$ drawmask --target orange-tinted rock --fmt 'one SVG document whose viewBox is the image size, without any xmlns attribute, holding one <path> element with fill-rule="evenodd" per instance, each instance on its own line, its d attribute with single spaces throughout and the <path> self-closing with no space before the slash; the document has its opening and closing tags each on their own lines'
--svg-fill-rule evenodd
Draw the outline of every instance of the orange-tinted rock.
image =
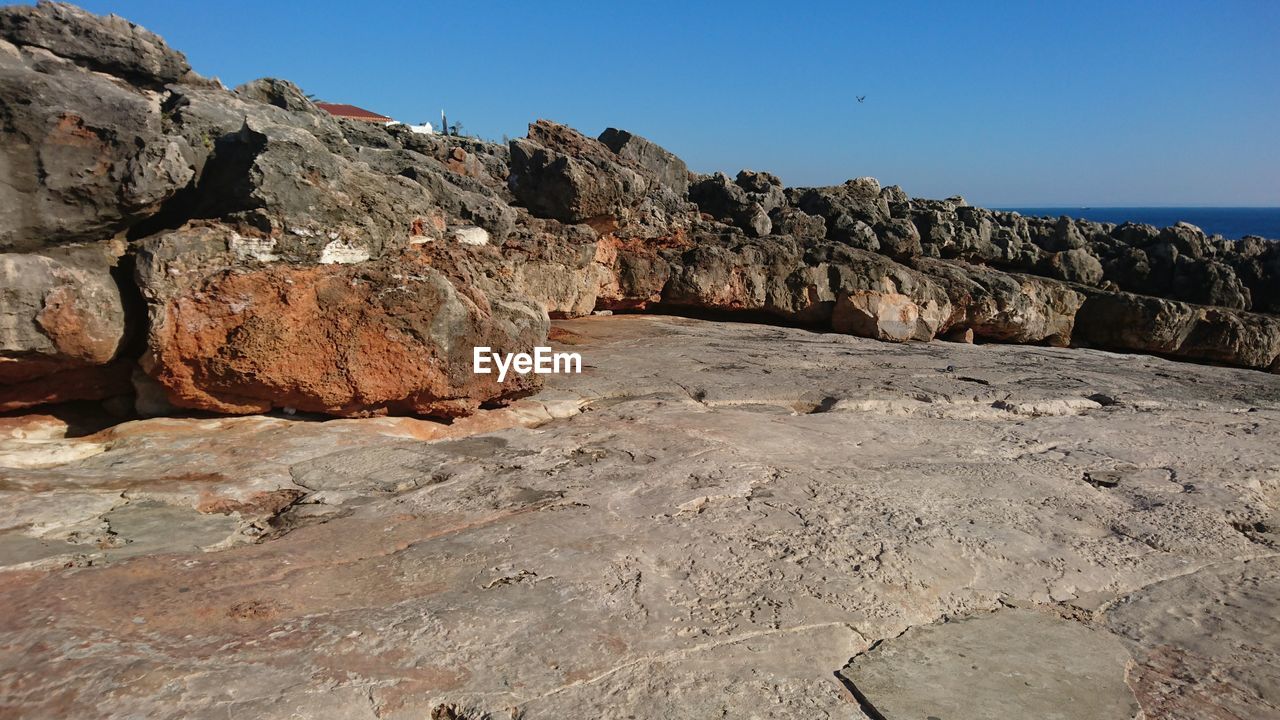
<svg viewBox="0 0 1280 720">
<path fill-rule="evenodd" d="M 511 374 L 500 384 L 496 375 L 472 373 L 473 346 L 488 346 L 503 352 L 523 352 L 544 341 L 547 329 L 546 313 L 528 301 L 510 296 L 501 286 L 466 271 L 462 260 L 411 249 L 399 256 L 351 264 L 294 265 L 251 261 L 238 266 L 226 258 L 234 233 L 217 227 L 185 229 L 150 241 L 140 258 L 139 277 L 151 310 L 151 327 L 142 368 L 162 385 L 175 406 L 229 413 L 252 413 L 282 407 L 341 416 L 408 414 L 455 416 L 468 414 L 487 402 L 507 400 L 538 388 L 536 376 Z M 447 275 L 441 267 L 458 267 Z"/>
<path fill-rule="evenodd" d="M 130 376 L 133 365 L 131 361 L 119 361 L 107 365 L 97 366 L 74 367 L 57 370 L 26 381 L 0 385 L 0 412 L 12 411 L 41 405 L 79 400 L 97 400 L 128 394 L 132 391 Z M 1 362 L 0 369 L 4 368 L 8 362 Z"/>
<path fill-rule="evenodd" d="M 126 320 L 122 298 L 108 266 L 114 259 L 110 250 L 89 248 L 66 251 L 47 251 L 56 256 L 14 253 L 0 254 L 0 412 L 47 403 L 88 399 L 100 399 L 128 392 L 128 362 L 113 362 L 126 341 Z"/>
</svg>

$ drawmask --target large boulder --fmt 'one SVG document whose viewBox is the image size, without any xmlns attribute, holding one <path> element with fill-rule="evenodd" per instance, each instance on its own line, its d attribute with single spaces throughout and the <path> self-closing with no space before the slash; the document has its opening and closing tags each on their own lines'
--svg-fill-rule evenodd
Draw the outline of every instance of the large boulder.
<svg viewBox="0 0 1280 720">
<path fill-rule="evenodd" d="M 543 309 L 505 289 L 472 268 L 467 254 L 486 250 L 413 247 L 397 255 L 360 263 L 285 262 L 242 251 L 254 242 L 227 226 L 192 226 L 146 239 L 138 256 L 137 279 L 149 307 L 150 327 L 142 368 L 165 389 L 168 401 L 175 406 L 226 413 L 256 413 L 283 407 L 335 415 L 419 414 L 449 417 L 468 414 L 484 403 L 507 400 L 538 388 L 537 376 L 512 374 L 499 383 L 497 376 L 472 373 L 472 347 L 485 345 L 502 352 L 526 352 L 545 341 L 548 320 Z"/>
<path fill-rule="evenodd" d="M 454 171 L 438 160 L 407 149 L 360 147 L 353 158 L 368 165 L 376 172 L 384 176 L 404 178 L 414 181 L 425 189 L 431 202 L 448 216 L 485 229 L 496 244 L 501 244 L 517 223 L 520 213 L 508 203 L 504 195 L 484 180 Z M 427 212 L 434 218 L 435 212 Z"/>
<path fill-rule="evenodd" d="M 911 207 L 904 192 L 899 187 L 882 188 L 874 178 L 865 177 L 852 179 L 839 186 L 789 189 L 786 194 L 789 202 L 804 212 L 824 218 L 826 237 L 852 247 L 881 253 L 897 260 L 905 260 L 922 254 L 922 224 L 913 221 Z M 930 227 L 926 223 L 924 232 L 928 232 Z"/>
<path fill-rule="evenodd" d="M 1097 285 L 1104 279 L 1104 270 L 1100 261 L 1085 248 L 1075 248 L 1052 253 L 1046 259 L 1043 274 L 1066 281 L 1080 283 L 1087 285 Z"/>
<path fill-rule="evenodd" d="M 508 144 L 495 144 L 472 138 L 438 134 L 415 133 L 406 125 L 391 125 L 384 128 L 374 126 L 374 130 L 392 138 L 404 148 L 433 158 L 442 164 L 451 173 L 480 182 L 509 203 L 513 198 L 508 187 L 510 152 Z M 365 125 L 364 134 L 372 134 L 368 123 L 352 122 L 344 125 L 344 131 L 350 126 Z"/>
<path fill-rule="evenodd" d="M 355 162 L 330 152 L 312 133 L 302 128 L 252 119 L 246 120 L 239 132 L 221 137 L 202 175 L 200 195 L 193 214 L 198 217 L 227 219 L 251 227 L 270 236 L 280 250 L 322 243 L 336 251 L 375 257 L 385 249 L 409 238 L 427 236 L 431 217 L 438 207 L 424 187 L 408 178 L 375 172 L 365 163 Z"/>
<path fill-rule="evenodd" d="M 510 188 L 517 199 L 535 215 L 568 223 L 617 221 L 627 214 L 628 209 L 640 203 L 650 188 L 650 181 L 601 142 L 586 137 L 567 127 L 539 119 L 529 127 L 528 137 L 510 141 L 511 165 Z"/>
<path fill-rule="evenodd" d="M 664 303 L 696 308 L 767 315 L 790 322 L 823 327 L 837 332 L 890 341 L 929 340 L 944 328 L 952 310 L 943 288 L 926 276 L 877 254 L 828 242 L 807 248 L 791 237 L 769 237 L 753 241 L 731 234 L 718 237 L 704 235 L 676 261 L 661 297 Z"/>
<path fill-rule="evenodd" d="M 780 207 L 784 201 L 781 196 L 780 181 L 776 186 L 766 181 L 754 182 L 759 174 L 743 170 L 738 178 L 745 178 L 748 182 L 735 182 L 720 172 L 700 177 L 689 186 L 689 197 L 701 211 L 716 219 L 735 226 L 756 237 L 768 236 L 772 231 L 772 221 L 768 212 Z"/>
<path fill-rule="evenodd" d="M 91 71 L 40 46 L 20 44 L 38 40 L 55 49 L 63 46 L 57 39 L 75 39 L 76 25 L 54 32 L 54 18 L 73 11 L 65 7 L 43 4 L 37 7 L 0 7 L 0 77 L 0 213 L 0 251 L 29 251 L 63 242 L 100 240 L 113 236 L 156 212 L 194 177 L 192 149 L 182 137 L 167 134 L 158 95 Z"/>
<path fill-rule="evenodd" d="M 1255 236 L 1248 236 L 1234 244 L 1237 252 L 1224 259 L 1231 264 L 1237 276 L 1249 291 L 1252 309 L 1259 312 L 1280 313 L 1280 240 L 1268 240 Z"/>
<path fill-rule="evenodd" d="M 159 86 L 187 78 L 192 71 L 184 55 L 168 47 L 160 37 L 116 15 L 94 15 L 72 5 L 41 0 L 34 6 L 12 6 L 0 8 L 0 37 L 16 45 L 38 48 L 74 62 L 88 69 L 112 75 L 141 86 Z"/>
<path fill-rule="evenodd" d="M 622 158 L 633 163 L 646 171 L 660 182 L 682 196 L 688 193 L 689 182 L 689 171 L 684 161 L 655 143 L 626 131 L 608 127 L 597 139 Z"/>
<path fill-rule="evenodd" d="M 788 189 L 787 194 L 791 204 L 806 212 L 823 217 L 828 221 L 828 228 L 842 214 L 871 225 L 878 223 L 890 217 L 889 195 L 882 195 L 879 183 L 873 178 L 863 177 L 849 180 L 840 186 Z"/>
<path fill-rule="evenodd" d="M 290 81 L 274 78 L 261 78 L 241 85 L 234 89 L 235 94 L 249 101 L 270 105 L 293 112 L 310 113 L 317 113 L 321 112 L 299 87 Z"/>
<path fill-rule="evenodd" d="M 788 206 L 784 206 L 776 209 L 770 213 L 770 219 L 772 223 L 772 232 L 782 235 L 791 235 L 798 238 L 810 241 L 815 241 L 824 239 L 826 235 L 826 226 L 822 218 Z"/>
<path fill-rule="evenodd" d="M 1159 298 L 1123 293 L 1090 292 L 1078 314 L 1076 339 L 1083 344 L 1101 348 L 1157 354 L 1189 360 L 1280 372 L 1280 318 L 1222 308 L 1206 307 Z"/>
<path fill-rule="evenodd" d="M 313 106 L 287 99 L 293 85 L 273 80 L 260 80 L 240 88 L 243 94 L 230 92 L 218 86 L 177 84 L 167 86 L 162 107 L 170 132 L 183 138 L 191 149 L 196 178 L 192 189 L 196 195 L 221 191 L 218 187 L 201 183 L 206 164 L 220 149 L 221 142 L 238 134 L 247 124 L 254 127 L 287 126 L 309 133 L 330 152 L 342 154 L 350 150 L 339 120 Z M 281 98 L 273 99 L 273 93 L 281 93 Z"/>
<path fill-rule="evenodd" d="M 829 258 L 832 292 L 836 295 L 830 324 L 834 331 L 882 340 L 897 342 L 930 340 L 947 327 L 953 309 L 944 287 L 928 276 L 876 254 L 851 248 L 839 248 Z"/>
<path fill-rule="evenodd" d="M 541 305 L 551 317 L 578 317 L 590 314 L 595 309 L 600 289 L 607 281 L 607 268 L 601 263 L 600 238 L 586 225 L 562 225 L 556 221 L 525 218 L 506 239 L 503 248 L 504 261 L 510 264 L 515 284 L 522 294 Z"/>
<path fill-rule="evenodd" d="M 115 254 L 100 246 L 54 250 L 48 255 L 0 253 L 0 412 L 55 401 L 104 398 L 128 392 L 128 369 L 117 361 L 127 341 L 129 328 L 124 301 L 110 269 Z"/>
<path fill-rule="evenodd" d="M 1067 346 L 1071 341 L 1076 314 L 1085 297 L 1063 283 L 1027 275 L 1018 275 L 960 262 L 921 258 L 912 263 L 915 268 L 933 278 L 944 287 L 953 312 L 946 324 L 948 328 L 971 330 L 976 338 L 994 342 L 1041 343 L 1057 346 Z"/>
<path fill-rule="evenodd" d="M 669 304 L 710 310 L 765 313 L 791 320 L 790 303 L 780 299 L 789 294 L 785 279 L 802 263 L 802 249 L 788 238 L 768 238 L 759 242 L 746 242 L 740 233 L 728 233 L 721 236 L 709 232 L 697 236 L 692 247 L 681 254 L 673 265 L 671 276 L 662 292 L 662 301 Z"/>
</svg>

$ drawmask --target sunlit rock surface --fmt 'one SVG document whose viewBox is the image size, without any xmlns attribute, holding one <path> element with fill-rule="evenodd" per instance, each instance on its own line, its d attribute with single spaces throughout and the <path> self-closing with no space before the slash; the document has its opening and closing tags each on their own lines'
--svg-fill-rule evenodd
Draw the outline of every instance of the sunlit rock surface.
<svg viewBox="0 0 1280 720">
<path fill-rule="evenodd" d="M 555 377 L 537 398 L 446 424 L 403 418 L 322 421 L 318 416 L 156 419 L 103 428 L 67 415 L 0 419 L 1 527 L 0 714 L 18 717 L 381 717 L 385 718 L 742 717 L 860 718 L 866 712 L 919 708 L 939 718 L 1002 717 L 1056 702 L 1068 718 L 1086 683 L 1089 705 L 1158 717 L 1261 718 L 1276 716 L 1280 687 L 1277 627 L 1280 377 L 1088 350 L 942 343 L 890 344 L 837 334 L 656 316 L 616 316 L 555 322 L 551 337 L 584 357 L 583 375 Z M 962 668 L 955 653 L 973 645 L 984 653 L 971 666 L 1025 669 L 1024 686 L 994 676 L 966 688 L 964 714 L 941 713 L 928 669 Z M 1050 670 L 1065 652 L 1073 662 L 1056 675 Z"/>
</svg>

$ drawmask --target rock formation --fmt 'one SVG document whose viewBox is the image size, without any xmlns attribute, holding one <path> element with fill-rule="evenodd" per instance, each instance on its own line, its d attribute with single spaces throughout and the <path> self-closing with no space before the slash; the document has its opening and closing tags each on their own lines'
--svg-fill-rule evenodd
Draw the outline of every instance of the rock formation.
<svg viewBox="0 0 1280 720">
<path fill-rule="evenodd" d="M 879 342 L 835 333 L 654 315 L 556 320 L 557 340 L 591 358 L 593 373 L 551 376 L 540 395 L 444 424 L 405 416 L 312 422 L 265 416 L 141 419 L 90 432 L 48 415 L 0 420 L 0 648 L 0 717 L 342 718 L 611 718 L 1184 718 L 1232 720 L 1275 717 L 1280 679 L 1280 532 L 1276 469 L 1280 463 L 1280 376 L 1083 349 Z"/>
<path fill-rule="evenodd" d="M 182 55 L 128 21 L 49 2 L 0 9 L 0 667 L 0 717 L 363 718 L 457 720 L 601 717 L 922 718 L 1091 717 L 1231 719 L 1280 717 L 1280 243 L 1256 238 L 1230 243 L 1185 225 L 1163 228 L 1023 216 L 908 195 L 864 177 L 831 187 L 790 188 L 764 170 L 700 175 L 652 141 L 612 127 L 595 139 L 544 120 L 507 145 L 333 119 L 287 81 L 265 78 L 229 90 L 192 72 Z M 505 378 L 470 372 L 474 345 L 515 353 L 543 343 L 584 354 L 585 373 Z"/>
<path fill-rule="evenodd" d="M 68 5 L 44 3 L 0 9 L 0 278 L 0 410 L 73 399 L 164 398 L 144 404 L 235 414 L 291 407 L 344 416 L 393 413 L 456 416 L 537 390 L 537 379 L 514 376 L 501 385 L 467 372 L 465 351 L 476 343 L 515 352 L 543 342 L 549 317 L 577 317 L 598 310 L 675 309 L 726 312 L 896 342 L 944 337 L 1155 353 L 1186 360 L 1280 372 L 1280 243 L 1253 238 L 1233 243 L 1184 224 L 1165 228 L 1022 216 L 968 206 L 962 199 L 921 200 L 865 177 L 832 187 L 787 188 L 769 172 L 696 175 L 674 154 L 637 135 L 610 127 L 597 140 L 543 119 L 507 146 L 344 121 L 326 115 L 289 82 L 266 78 L 229 90 L 192 72 L 184 57 L 153 34 L 116 17 L 97 17 Z"/>
</svg>

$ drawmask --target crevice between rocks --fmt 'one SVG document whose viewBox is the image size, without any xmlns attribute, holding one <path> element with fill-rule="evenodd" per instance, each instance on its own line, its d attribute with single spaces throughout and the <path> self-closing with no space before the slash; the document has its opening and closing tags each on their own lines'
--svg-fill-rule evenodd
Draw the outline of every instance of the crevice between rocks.
<svg viewBox="0 0 1280 720">
<path fill-rule="evenodd" d="M 846 689 L 858 704 L 861 712 L 871 720 L 888 720 L 886 716 L 876 708 L 870 700 L 857 686 L 854 682 L 841 674 L 841 670 L 832 672 L 838 682 Z M 866 652 L 872 652 L 882 641 L 876 641 Z"/>
</svg>

